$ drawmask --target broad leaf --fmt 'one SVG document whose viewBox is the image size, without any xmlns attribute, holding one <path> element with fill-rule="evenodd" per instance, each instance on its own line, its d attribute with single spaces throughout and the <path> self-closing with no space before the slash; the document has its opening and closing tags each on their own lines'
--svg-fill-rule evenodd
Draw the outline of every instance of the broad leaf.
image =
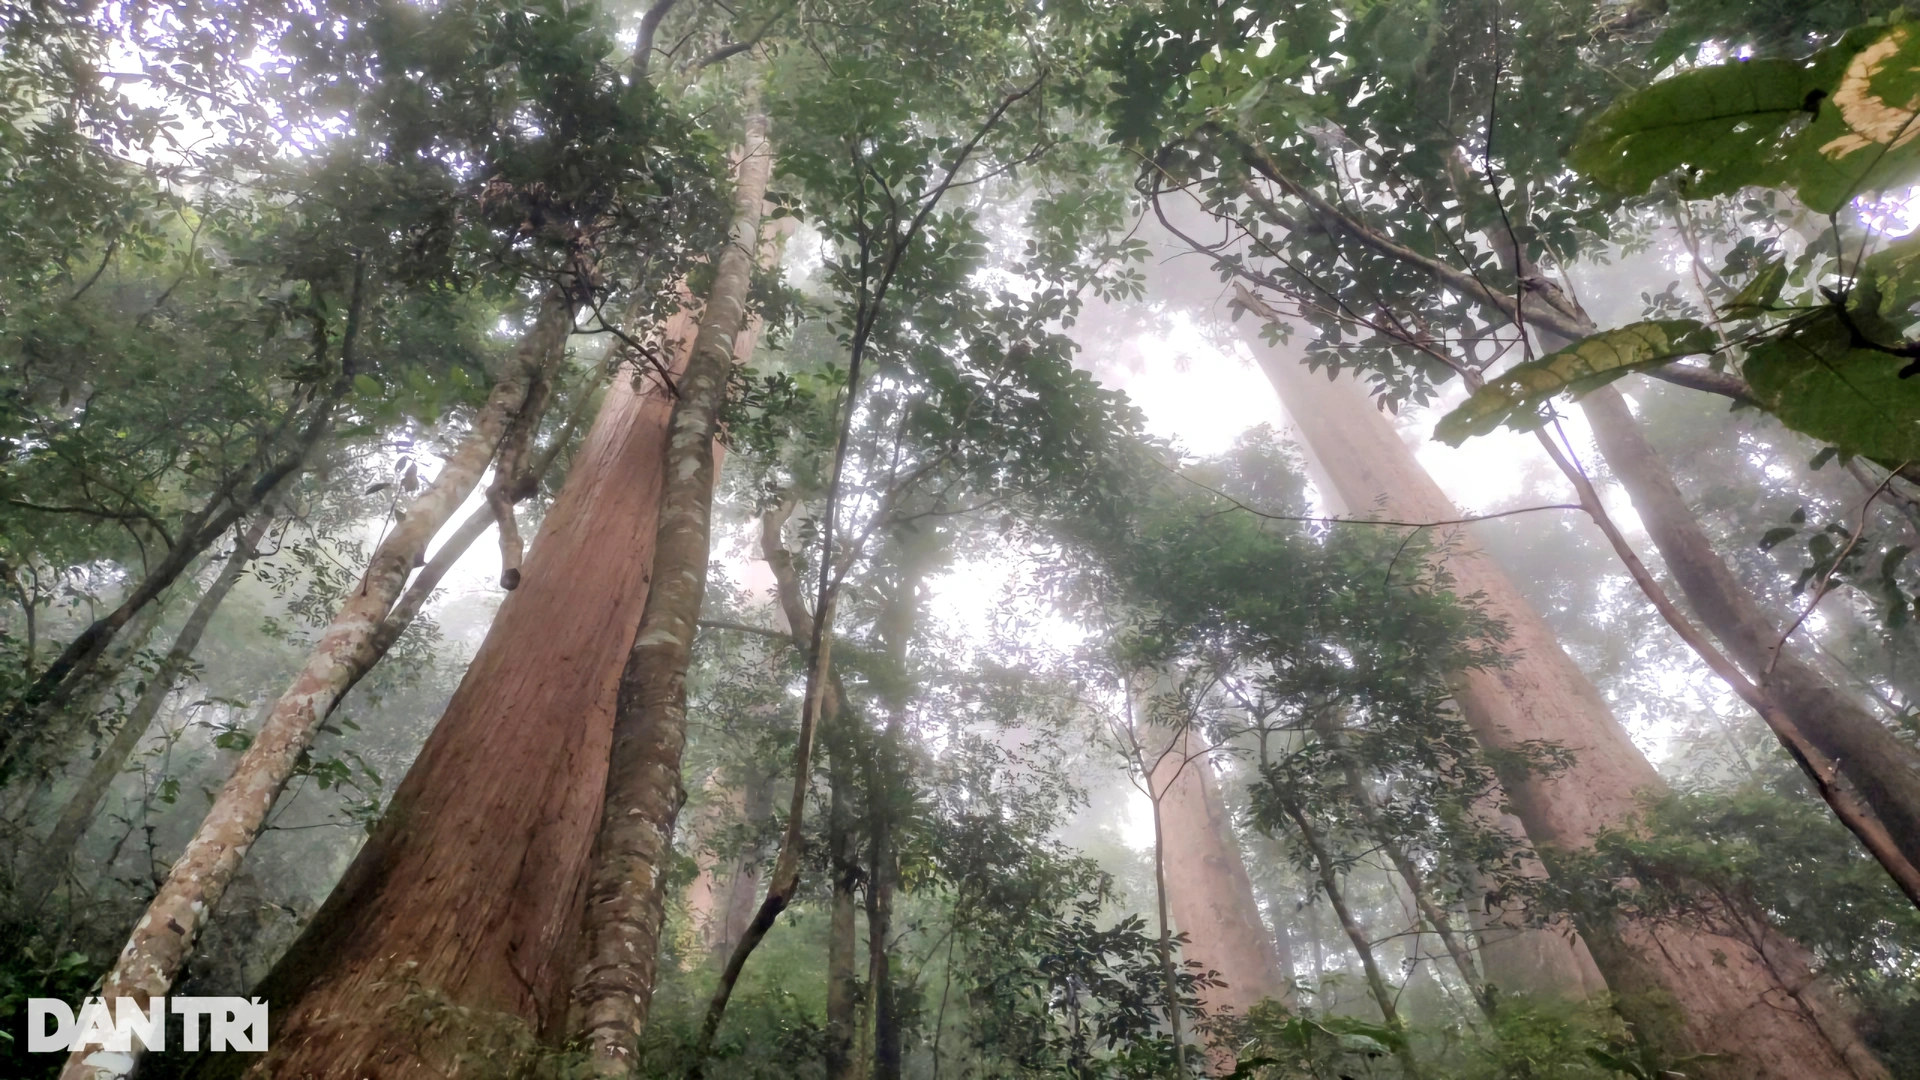
<svg viewBox="0 0 1920 1080">
<path fill-rule="evenodd" d="M 1872 287 L 1879 297 L 1878 311 L 1883 316 L 1892 317 L 1907 311 L 1920 301 L 1920 235 L 1912 235 L 1892 243 L 1865 259 L 1858 273 L 1861 283 Z"/>
<path fill-rule="evenodd" d="M 1791 121 L 1807 115 L 1809 96 L 1824 92 L 1823 83 L 1831 80 L 1830 64 L 1815 66 L 1784 59 L 1763 59 L 1700 69 L 1668 78 L 1620 100 L 1595 119 L 1568 157 L 1576 168 L 1603 185 L 1631 194 L 1642 194 L 1657 180 L 1680 169 L 1687 173 L 1687 193 L 1703 197 L 1726 193 L 1748 185 L 1776 183 L 1783 179 L 1778 147 Z"/>
<path fill-rule="evenodd" d="M 1662 320 L 1635 324 L 1597 333 L 1556 352 L 1518 366 L 1482 386 L 1437 424 L 1433 438 L 1457 446 L 1471 436 L 1489 433 L 1505 423 L 1524 430 L 1533 426 L 1538 406 L 1562 392 L 1577 394 L 1594 389 L 1633 371 L 1662 366 L 1678 358 L 1716 350 L 1720 343 L 1715 332 L 1694 320 Z"/>
<path fill-rule="evenodd" d="M 1742 369 L 1757 398 L 1787 426 L 1847 451 L 1892 464 L 1920 460 L 1920 380 L 1897 377 L 1906 360 L 1877 351 L 1852 348 L 1852 336 L 1830 308 L 1808 317 L 1787 334 L 1752 349 Z"/>
<path fill-rule="evenodd" d="M 1605 186 L 1630 194 L 1644 193 L 1658 178 L 1679 172 L 1681 192 L 1690 197 L 1713 197 L 1753 185 L 1792 189 L 1804 204 L 1821 214 L 1835 211 L 1859 194 L 1889 188 L 1920 173 L 1920 33 L 1905 24 L 1860 29 L 1806 62 L 1778 59 L 1743 61 L 1681 73 L 1621 99 L 1595 119 L 1568 157 L 1578 170 Z"/>
<path fill-rule="evenodd" d="M 1920 123 L 1915 122 L 1920 106 L 1920 34 L 1904 23 L 1882 30 L 1850 57 L 1842 75 L 1828 90 L 1815 118 L 1795 139 L 1788 165 L 1794 187 L 1807 206 L 1823 213 L 1835 211 L 1863 191 L 1883 189 L 1909 179 L 1920 164 Z"/>
<path fill-rule="evenodd" d="M 1758 316 L 1772 309 L 1779 297 L 1788 276 L 1788 269 L 1783 259 L 1775 259 L 1761 268 L 1736 296 L 1725 305 L 1723 312 L 1731 317 L 1742 318 Z"/>
</svg>

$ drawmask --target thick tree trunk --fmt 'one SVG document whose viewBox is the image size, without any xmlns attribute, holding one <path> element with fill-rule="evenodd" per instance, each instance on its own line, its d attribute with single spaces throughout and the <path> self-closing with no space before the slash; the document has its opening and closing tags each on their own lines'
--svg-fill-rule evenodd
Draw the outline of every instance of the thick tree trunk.
<svg viewBox="0 0 1920 1080">
<path fill-rule="evenodd" d="M 309 926 L 259 990 L 275 1008 L 274 1050 L 255 1070 L 259 1076 L 348 1080 L 457 1076 L 500 1048 L 481 1034 L 551 1032 L 561 1026 L 610 738 L 617 683 L 647 592 L 670 399 L 637 388 L 638 373 L 619 372 L 527 556 L 523 585 L 507 596 L 450 703 L 393 796 L 390 810 Z M 690 341 L 693 321 L 685 318 L 667 328 L 668 341 Z"/>
<path fill-rule="evenodd" d="M 1816 747 L 1836 764 L 1841 778 L 1852 786 L 1882 822 L 1908 861 L 1920 866 L 1920 750 L 1900 738 L 1851 695 L 1833 684 L 1795 651 L 1781 647 L 1781 629 L 1719 556 L 1660 457 L 1650 445 L 1617 390 L 1607 387 L 1588 395 L 1580 402 L 1607 463 L 1626 491 L 1669 571 L 1699 619 L 1755 683 L 1763 687 Z"/>
<path fill-rule="evenodd" d="M 525 401 L 530 378 L 558 362 L 573 321 L 571 300 L 557 295 L 546 300 L 514 360 L 474 419 L 472 430 L 447 458 L 435 480 L 406 510 L 375 551 L 359 584 L 345 599 L 307 661 L 273 709 L 139 923 L 105 981 L 102 995 L 109 1000 L 128 996 L 141 1003 L 167 993 L 191 951 L 198 934 L 259 833 L 272 806 L 328 712 L 369 663 L 374 635 L 436 532 L 478 484 L 500 440 Z M 63 1076 L 66 1080 L 106 1080 L 126 1075 L 134 1061 L 132 1055 L 90 1054 L 84 1046 L 75 1051 Z"/>
<path fill-rule="evenodd" d="M 220 572 L 193 608 L 167 653 L 109 744 L 103 749 L 66 803 L 43 844 L 36 866 L 22 881 L 21 899 L 36 908 L 58 884 L 76 848 L 94 820 L 99 805 L 172 691 L 179 674 L 185 669 L 213 617 L 241 577 L 274 517 L 263 511 L 239 541 Z"/>
<path fill-rule="evenodd" d="M 1593 957 L 1622 1006 L 1634 1012 L 1643 1032 L 1686 1050 L 1724 1055 L 1725 1062 L 1700 1066 L 1703 1074 L 1759 1080 L 1849 1077 L 1876 1080 L 1886 1075 L 1808 973 L 1809 956 L 1776 933 L 1756 945 L 1703 924 L 1647 921 L 1608 927 L 1582 926 Z M 1466 529 L 1455 526 L 1435 537 L 1453 543 L 1445 562 L 1461 595 L 1481 593 L 1489 611 L 1508 625 L 1510 664 L 1500 670 L 1465 673 L 1456 684 L 1456 698 L 1477 736 L 1495 748 L 1514 748 L 1529 740 L 1551 741 L 1575 752 L 1573 765 L 1551 779 L 1530 775 L 1504 777 L 1516 813 L 1540 852 L 1578 851 L 1603 829 L 1628 825 L 1640 809 L 1641 796 L 1664 788 L 1656 773 L 1626 735 L 1595 688 L 1563 652 L 1548 627 L 1504 574 L 1473 545 Z M 1384 496 L 1386 511 L 1400 521 L 1445 521 L 1461 516 L 1358 386 L 1349 381 L 1331 382 L 1288 357 L 1262 350 L 1261 362 L 1343 501 L 1354 507 L 1374 506 Z M 1568 939 L 1562 985 L 1580 985 L 1585 964 Z"/>
<path fill-rule="evenodd" d="M 752 270 L 759 253 L 762 208 L 771 167 L 765 118 L 755 110 L 748 116 L 729 243 L 716 261 L 714 284 L 704 307 L 700 329 L 678 387 L 664 463 L 652 585 L 620 683 L 610 760 L 584 918 L 585 964 L 574 983 L 575 1032 L 587 1039 L 594 1075 L 623 1078 L 631 1074 L 651 999 L 664 916 L 664 873 L 678 811 L 685 798 L 679 769 L 686 736 L 686 681 L 708 570 L 715 461 L 713 445 L 742 334 L 748 331 L 746 307 Z"/>
<path fill-rule="evenodd" d="M 1189 730 L 1182 733 L 1152 767 L 1150 783 L 1159 801 L 1168 845 L 1165 855 L 1173 923 L 1188 938 L 1184 956 L 1217 973 L 1225 985 L 1204 990 L 1203 1000 L 1210 1013 L 1230 1012 L 1243 1018 L 1252 1006 L 1266 999 L 1290 1004 L 1289 981 L 1282 972 L 1271 934 L 1262 919 L 1248 874 L 1201 740 Z"/>
</svg>

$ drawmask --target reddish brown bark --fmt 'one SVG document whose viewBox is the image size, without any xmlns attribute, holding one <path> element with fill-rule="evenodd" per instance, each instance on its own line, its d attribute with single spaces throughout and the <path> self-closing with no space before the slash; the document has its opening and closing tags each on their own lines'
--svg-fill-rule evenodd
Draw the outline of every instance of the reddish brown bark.
<svg viewBox="0 0 1920 1080">
<path fill-rule="evenodd" d="M 1173 923 L 1188 939 L 1183 955 L 1219 975 L 1225 985 L 1204 990 L 1203 1001 L 1209 1012 L 1230 1012 L 1241 1017 L 1262 1000 L 1290 1001 L 1289 979 L 1281 970 L 1273 939 L 1260 913 L 1253 888 L 1200 739 L 1185 731 L 1154 765 L 1150 783 L 1158 800 L 1167 844 L 1164 855 Z"/>
<path fill-rule="evenodd" d="M 1583 929 L 1609 985 L 1651 1034 L 1692 1051 L 1724 1055 L 1724 1061 L 1699 1066 L 1703 1075 L 1777 1080 L 1885 1076 L 1812 977 L 1806 952 L 1769 929 L 1757 940 L 1699 923 L 1635 922 Z M 1495 747 L 1513 747 L 1527 740 L 1548 740 L 1575 751 L 1575 762 L 1559 776 L 1506 776 L 1515 812 L 1543 854 L 1583 849 L 1601 830 L 1631 825 L 1645 795 L 1663 790 L 1660 779 L 1617 722 L 1594 686 L 1562 651 L 1549 628 L 1500 569 L 1476 549 L 1467 530 L 1458 526 L 1436 531 L 1455 544 L 1445 561 L 1461 594 L 1482 593 L 1489 610 L 1509 625 L 1509 667 L 1462 674 L 1455 695 L 1476 735 Z M 1340 497 L 1348 506 L 1373 507 L 1384 496 L 1386 511 L 1400 521 L 1445 521 L 1461 516 L 1375 407 L 1352 381 L 1332 382 L 1288 358 L 1264 351 L 1260 360 Z"/>
<path fill-rule="evenodd" d="M 616 379 L 526 559 L 524 583 L 507 597 L 461 685 L 396 794 L 387 816 L 308 929 L 262 988 L 275 1008 L 274 1051 L 254 1072 L 263 1077 L 342 1080 L 457 1075 L 488 1047 L 461 1023 L 490 1029 L 512 1022 L 543 1032 L 563 1018 L 570 950 L 577 942 L 586 868 L 604 785 L 616 687 L 646 597 L 670 401 L 658 390 L 637 391 L 625 373 Z M 422 1004 L 455 1003 L 478 1016 L 444 1015 L 439 1026 L 422 1023 Z M 668 330 L 675 341 L 691 341 L 690 318 Z"/>
<path fill-rule="evenodd" d="M 524 334 L 511 364 L 501 373 L 470 427 L 443 461 L 437 476 L 396 518 L 372 554 L 358 583 L 347 593 L 302 667 L 271 709 L 185 849 L 175 861 L 102 983 L 103 1000 L 131 999 L 141 1004 L 168 993 L 192 952 L 197 938 L 266 822 L 267 816 L 331 709 L 374 660 L 373 637 L 432 538 L 479 481 L 502 436 L 526 401 L 528 381 L 559 363 L 573 320 L 572 305 L 565 293 L 554 291 L 543 298 L 533 325 Z M 62 1074 L 65 1080 L 118 1080 L 133 1071 L 141 1052 L 96 1051 L 84 1044 L 75 1047 Z"/>
</svg>

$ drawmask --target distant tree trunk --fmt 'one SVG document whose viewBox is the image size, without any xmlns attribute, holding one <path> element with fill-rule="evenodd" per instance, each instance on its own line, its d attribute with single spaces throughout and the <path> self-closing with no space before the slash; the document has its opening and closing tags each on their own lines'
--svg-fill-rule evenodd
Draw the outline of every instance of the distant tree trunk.
<svg viewBox="0 0 1920 1080">
<path fill-rule="evenodd" d="M 716 832 L 728 816 L 741 816 L 745 795 L 741 789 L 724 787 L 720 772 L 711 773 L 705 786 L 710 801 L 696 820 L 695 831 L 698 847 L 695 858 L 697 872 L 686 893 L 686 905 L 694 939 L 703 949 L 689 950 L 681 964 L 687 970 L 699 963 L 701 951 L 711 951 L 715 941 L 726 933 L 724 926 L 734 870 L 733 861 L 724 859 L 713 847 Z"/>
<path fill-rule="evenodd" d="M 350 388 L 355 371 L 359 316 L 363 309 L 365 284 L 363 267 L 356 274 L 343 345 L 341 378 L 307 410 L 304 426 L 292 447 L 266 463 L 250 484 L 237 474 L 179 523 L 178 538 L 111 612 L 93 621 L 74 638 L 25 691 L 0 724 L 0 778 L 10 770 L 14 761 L 45 733 L 45 722 L 80 692 L 114 640 L 150 604 L 156 600 L 218 539 L 265 501 L 273 490 L 298 472 L 330 430 L 335 407 Z M 277 438 L 261 448 L 265 456 L 275 453 Z"/>
<path fill-rule="evenodd" d="M 723 961 L 745 933 L 759 900 L 761 850 L 753 849 L 740 853 L 734 860 L 725 895 L 724 919 L 711 945 L 711 952 Z M 748 825 L 758 828 L 772 817 L 775 776 L 757 771 L 747 780 L 742 803 L 744 819 Z"/>
<path fill-rule="evenodd" d="M 868 774 L 870 877 L 867 887 L 868 955 L 868 999 L 872 1022 L 872 1075 L 875 1080 L 900 1080 L 904 1063 L 904 1049 L 894 985 L 892 925 L 893 903 L 900 875 L 895 826 L 913 798 L 904 764 L 907 720 L 915 684 L 909 668 L 909 650 L 920 617 L 921 587 L 935 551 L 930 546 L 939 536 L 931 530 L 903 539 L 898 578 L 877 625 L 887 664 L 879 695 L 887 714 L 884 728 L 866 758 Z"/>
<path fill-rule="evenodd" d="M 856 897 L 861 874 L 853 800 L 856 742 L 852 726 L 859 721 L 851 709 L 841 709 L 822 737 L 828 757 L 829 799 L 827 828 L 830 887 L 830 912 L 827 959 L 826 1023 L 824 1056 L 828 1080 L 851 1080 L 856 1071 L 855 1046 L 858 1023 L 858 981 L 854 971 L 857 950 Z"/>
<path fill-rule="evenodd" d="M 438 476 L 411 504 L 375 550 L 357 587 L 345 598 L 305 664 L 270 713 L 152 902 L 105 980 L 102 997 L 131 998 L 141 1003 L 166 994 L 182 969 L 198 934 L 260 831 L 273 804 L 328 712 L 371 660 L 374 635 L 433 536 L 477 485 L 499 442 L 526 399 L 530 379 L 558 364 L 574 319 L 571 299 L 558 289 L 542 303 L 537 320 L 475 418 L 471 430 L 445 460 Z M 101 1055 L 89 1063 L 89 1051 L 82 1046 L 70 1057 L 63 1080 L 106 1080 L 126 1075 L 136 1059 L 131 1055 Z"/>
<path fill-rule="evenodd" d="M 1899 737 L 1850 694 L 1836 686 L 1792 649 L 1782 647 L 1780 626 L 1740 582 L 1716 550 L 1619 392 L 1608 386 L 1580 401 L 1605 460 L 1628 494 L 1655 545 L 1699 620 L 1721 643 L 1731 657 L 1794 718 L 1805 735 L 1836 764 L 1842 779 L 1853 786 L 1886 828 L 1908 861 L 1920 866 L 1920 749 Z"/>
<path fill-rule="evenodd" d="M 1701 923 L 1631 921 L 1620 926 L 1581 926 L 1614 994 L 1647 1034 L 1672 1048 L 1725 1055 L 1729 1064 L 1700 1066 L 1705 1075 L 1776 1080 L 1847 1077 L 1876 1080 L 1886 1075 L 1812 978 L 1805 952 L 1775 933 L 1757 947 Z M 1510 628 L 1508 667 L 1465 673 L 1456 681 L 1456 700 L 1479 738 L 1494 748 L 1513 748 L 1529 740 L 1551 741 L 1575 752 L 1573 765 L 1549 779 L 1529 774 L 1503 777 L 1517 815 L 1541 854 L 1580 850 L 1602 829 L 1629 825 L 1639 811 L 1641 795 L 1664 790 L 1655 771 L 1628 738 L 1593 685 L 1562 651 L 1550 630 L 1507 577 L 1472 544 L 1467 530 L 1457 526 L 1435 531 L 1454 545 L 1445 559 L 1460 595 L 1481 594 L 1488 610 Z M 1384 495 L 1387 513 L 1405 521 L 1447 521 L 1460 516 L 1386 420 L 1351 380 L 1332 382 L 1292 359 L 1263 348 L 1259 360 L 1343 501 L 1350 507 L 1371 507 Z M 1583 986 L 1585 960 L 1568 939 L 1559 986 Z"/>
<path fill-rule="evenodd" d="M 208 625 L 242 575 L 275 516 L 263 511 L 240 539 L 218 575 L 193 608 L 157 669 L 150 675 L 145 688 L 108 745 L 101 752 L 66 803 L 43 844 L 34 868 L 24 877 L 20 895 L 24 903 L 36 908 L 58 884 L 77 846 L 93 822 L 101 802 L 172 691 L 176 680 L 190 661 Z"/>
<path fill-rule="evenodd" d="M 755 105 L 748 113 L 729 242 L 716 261 L 714 282 L 703 309 L 699 332 L 678 386 L 661 482 L 659 514 L 655 537 L 654 578 L 620 683 L 609 765 L 584 917 L 585 962 L 574 983 L 575 1031 L 587 1041 L 594 1075 L 616 1079 L 631 1075 L 651 999 L 665 909 L 664 874 L 678 812 L 685 798 L 679 768 L 686 737 L 686 680 L 708 571 L 715 462 L 713 444 L 737 355 L 738 339 L 749 330 L 746 310 L 752 271 L 760 250 L 760 221 L 771 165 L 765 119 Z"/>
<path fill-rule="evenodd" d="M 1244 1017 L 1252 1006 L 1267 999 L 1291 1006 L 1289 982 L 1281 970 L 1273 938 L 1261 916 L 1250 879 L 1201 739 L 1190 730 L 1184 731 L 1152 766 L 1151 782 L 1160 799 L 1162 819 L 1169 843 L 1166 854 L 1171 908 L 1175 925 L 1188 939 L 1183 955 L 1218 974 L 1225 985 L 1206 989 L 1202 997 L 1209 1012 L 1228 1012 Z"/>
<path fill-rule="evenodd" d="M 719 826 L 721 813 L 711 814 L 707 839 L 696 859 L 701 871 L 689 888 L 687 902 L 699 948 L 683 959 L 683 968 L 690 969 L 702 962 L 702 955 L 726 957 L 751 918 L 758 896 L 760 850 L 750 847 L 728 856 L 712 849 L 711 844 L 719 838 L 710 834 Z M 708 786 L 713 797 L 723 801 L 733 821 L 756 831 L 772 813 L 772 778 L 760 769 L 749 766 L 735 782 L 729 783 L 716 771 Z"/>
</svg>

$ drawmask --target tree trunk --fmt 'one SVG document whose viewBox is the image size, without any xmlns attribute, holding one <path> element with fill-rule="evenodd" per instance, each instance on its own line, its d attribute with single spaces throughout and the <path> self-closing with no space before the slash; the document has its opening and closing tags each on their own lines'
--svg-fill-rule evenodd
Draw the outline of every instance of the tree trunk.
<svg viewBox="0 0 1920 1080">
<path fill-rule="evenodd" d="M 672 853 L 672 832 L 684 797 L 679 766 L 686 739 L 686 681 L 708 570 L 715 462 L 713 446 L 741 335 L 748 331 L 746 309 L 751 273 L 760 248 L 760 220 L 771 164 L 764 117 L 754 108 L 747 119 L 729 243 L 716 262 L 714 285 L 703 309 L 701 326 L 679 383 L 660 480 L 660 507 L 655 536 L 654 578 L 620 683 L 609 766 L 584 915 L 585 964 L 574 982 L 575 1032 L 587 1039 L 594 1075 L 623 1078 L 631 1074 L 651 999 L 665 911 L 664 869 Z"/>
<path fill-rule="evenodd" d="M 724 961 L 745 933 L 759 900 L 761 850 L 751 850 L 740 853 L 735 859 L 725 895 L 724 919 L 711 945 L 711 952 Z M 757 772 L 747 782 L 742 803 L 744 818 L 749 825 L 758 827 L 772 816 L 775 776 Z"/>
<path fill-rule="evenodd" d="M 1346 901 L 1333 857 L 1303 812 L 1291 801 L 1282 805 L 1286 813 L 1294 822 L 1303 843 L 1312 859 L 1320 884 L 1360 961 L 1370 991 L 1382 1013 L 1384 1024 L 1399 1035 L 1392 1048 L 1408 1078 L 1419 1077 L 1418 1066 L 1405 1039 L 1405 1028 L 1398 1014 L 1394 995 L 1385 980 L 1373 951 L 1371 940 Z"/>
<path fill-rule="evenodd" d="M 260 831 L 273 804 L 328 712 L 369 663 L 374 635 L 433 536 L 478 484 L 499 442 L 526 399 L 530 379 L 558 363 L 573 322 L 572 300 L 557 291 L 543 302 L 535 325 L 521 342 L 519 352 L 474 419 L 472 430 L 445 461 L 437 478 L 411 504 L 375 550 L 358 586 L 346 597 L 305 664 L 279 700 L 138 924 L 103 985 L 105 999 L 131 997 L 142 1004 L 167 993 L 183 966 L 200 931 Z M 126 1075 L 135 1060 L 131 1055 L 90 1055 L 84 1047 L 75 1050 L 63 1075 L 64 1080 L 108 1080 Z"/>
<path fill-rule="evenodd" d="M 1243 1018 L 1252 1006 L 1266 999 L 1290 1005 L 1289 980 L 1282 974 L 1272 937 L 1260 913 L 1247 870 L 1200 739 L 1185 730 L 1152 766 L 1151 784 L 1158 797 L 1169 844 L 1166 854 L 1170 903 L 1175 926 L 1187 935 L 1186 958 L 1200 963 L 1201 969 L 1217 972 L 1224 986 L 1206 988 L 1202 1000 L 1210 1013 L 1230 1012 Z"/>
<path fill-rule="evenodd" d="M 872 1018 L 872 1075 L 875 1080 L 900 1080 L 905 1061 L 894 986 L 892 924 L 894 896 L 900 872 L 895 825 L 910 808 L 912 796 L 905 764 L 904 746 L 914 684 L 909 663 L 909 651 L 919 620 L 922 584 L 933 559 L 939 556 L 940 533 L 929 530 L 901 537 L 899 577 L 876 626 L 888 665 L 879 692 L 887 714 L 885 726 L 866 760 L 869 817 L 870 873 L 867 889 L 869 1011 Z"/>
<path fill-rule="evenodd" d="M 816 730 L 834 725 L 845 704 L 842 689 L 831 667 L 832 634 L 826 632 L 834 616 L 834 594 L 829 592 L 817 618 L 806 609 L 796 559 L 783 543 L 783 528 L 797 504 L 790 500 L 761 515 L 761 551 L 776 581 L 776 599 L 788 625 L 792 643 L 807 662 L 807 681 L 792 761 L 793 776 L 786 828 L 768 879 L 767 890 L 725 963 L 708 1007 L 689 1063 L 688 1080 L 700 1080 L 726 1009 L 745 964 L 793 898 L 800 881 L 805 806 L 809 792 Z"/>
<path fill-rule="evenodd" d="M 109 744 L 103 749 L 66 803 L 42 846 L 36 865 L 24 878 L 20 895 L 24 903 L 36 909 L 59 883 L 78 844 L 92 824 L 102 799 L 123 769 L 191 659 L 209 623 L 240 578 L 275 516 L 263 511 L 239 541 L 221 571 L 193 608 L 167 653 Z"/>
<path fill-rule="evenodd" d="M 524 584 L 506 597 L 459 687 L 394 796 L 389 811 L 307 929 L 260 988 L 275 1009 L 274 1047 L 257 1075 L 341 1080 L 458 1075 L 490 1049 L 474 1029 L 550 1032 L 560 1026 L 611 731 L 617 680 L 646 596 L 658 495 L 670 405 L 663 393 L 643 392 L 624 371 L 616 377 L 526 560 Z M 692 319 L 680 319 L 666 331 L 670 342 L 691 339 Z M 448 1003 L 464 1011 L 435 1023 L 426 1010 Z"/>
<path fill-rule="evenodd" d="M 827 968 L 826 1022 L 824 1054 L 827 1080 L 850 1080 L 856 1073 L 855 1044 L 858 1025 L 858 981 L 854 972 L 857 949 L 856 896 L 860 875 L 853 802 L 855 740 L 852 726 L 858 721 L 852 710 L 840 709 L 831 728 L 823 733 L 828 756 L 829 789 L 828 836 L 831 888 Z"/>
<path fill-rule="evenodd" d="M 1742 668 L 1788 713 L 1811 742 L 1836 764 L 1841 778 L 1856 789 L 1910 862 L 1920 866 L 1920 750 L 1899 737 L 1851 695 L 1836 686 L 1793 650 L 1781 648 L 1781 629 L 1731 571 L 1704 532 L 1666 466 L 1649 444 L 1618 391 L 1608 386 L 1585 397 L 1581 403 L 1606 462 L 1629 495 L 1655 545 L 1698 618 Z"/>
<path fill-rule="evenodd" d="M 342 349 L 342 374 L 327 394 L 313 405 L 306 424 L 294 446 L 262 470 L 250 485 L 241 486 L 242 477 L 233 478 L 179 524 L 178 539 L 113 611 L 89 624 L 31 684 L 0 725 L 0 778 L 25 748 L 44 733 L 45 720 L 63 707 L 82 686 L 118 634 L 149 604 L 158 599 L 195 560 L 232 527 L 262 504 L 276 487 L 298 472 L 330 429 L 334 408 L 352 385 L 364 286 L 364 269 L 356 277 Z"/>
<path fill-rule="evenodd" d="M 712 847 L 714 835 L 727 818 L 729 809 L 736 818 L 744 812 L 744 789 L 726 789 L 718 771 L 711 773 L 705 787 L 711 800 L 695 822 L 697 873 L 688 887 L 685 902 L 695 943 L 702 948 L 690 949 L 682 959 L 682 969 L 690 969 L 699 963 L 701 951 L 711 952 L 716 941 L 725 934 L 726 911 L 736 867 L 732 860 L 724 860 Z"/>
<path fill-rule="evenodd" d="M 1350 793 L 1359 807 L 1372 835 L 1401 879 L 1418 917 L 1439 939 L 1477 1005 L 1491 1019 L 1494 1009 L 1493 999 L 1481 975 L 1479 966 L 1447 912 L 1435 903 L 1428 889 L 1425 878 L 1412 858 L 1379 818 L 1371 802 L 1371 797 L 1357 769 L 1348 766 L 1347 773 Z"/>
<path fill-rule="evenodd" d="M 1677 1050 L 1724 1055 L 1726 1062 L 1699 1066 L 1704 1075 L 1774 1080 L 1843 1077 L 1877 1080 L 1886 1075 L 1810 977 L 1805 952 L 1775 933 L 1759 948 L 1700 924 L 1648 921 L 1606 927 L 1581 926 L 1592 955 L 1617 998 L 1647 1033 Z M 1503 776 L 1516 814 L 1542 855 L 1580 850 L 1604 829 L 1631 825 L 1643 795 L 1664 790 L 1656 773 L 1620 727 L 1596 689 L 1560 648 L 1550 630 L 1507 577 L 1473 545 L 1466 529 L 1455 525 L 1435 537 L 1453 544 L 1445 560 L 1460 595 L 1481 594 L 1488 610 L 1510 628 L 1508 667 L 1464 673 L 1456 683 L 1456 700 L 1479 738 L 1494 748 L 1515 748 L 1531 739 L 1557 743 L 1576 754 L 1571 767 L 1549 779 L 1533 775 Z M 1261 349 L 1260 360 L 1340 497 L 1350 507 L 1368 507 L 1384 496 L 1386 511 L 1400 521 L 1445 521 L 1460 516 L 1386 420 L 1352 381 L 1332 382 L 1289 358 Z M 1535 953 L 1557 956 L 1556 985 L 1585 988 L 1587 961 L 1570 935 L 1567 948 Z"/>
</svg>

